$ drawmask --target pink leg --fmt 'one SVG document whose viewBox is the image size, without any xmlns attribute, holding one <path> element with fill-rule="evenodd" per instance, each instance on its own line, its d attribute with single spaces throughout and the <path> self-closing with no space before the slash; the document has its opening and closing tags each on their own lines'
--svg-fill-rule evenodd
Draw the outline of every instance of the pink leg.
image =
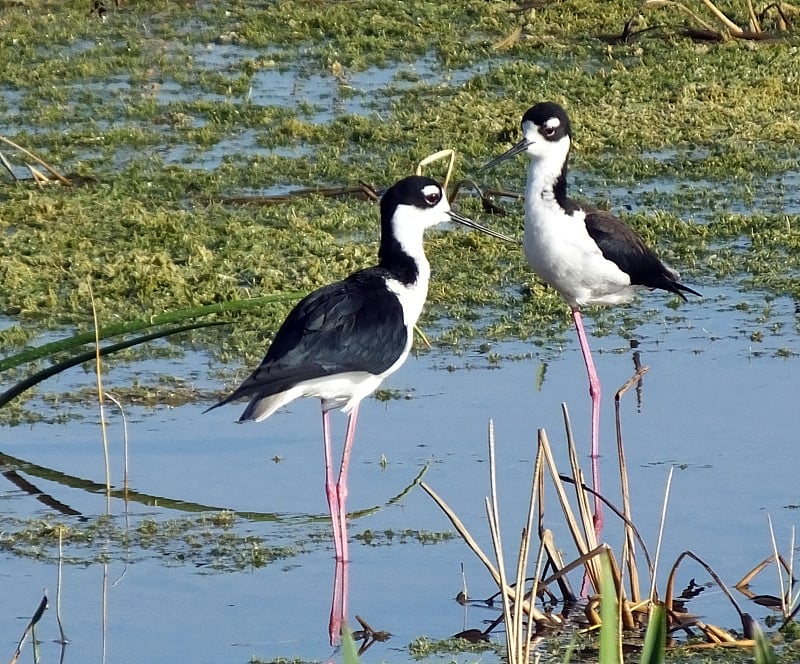
<svg viewBox="0 0 800 664">
<path fill-rule="evenodd" d="M 349 561 L 337 560 L 335 564 L 335 572 L 333 593 L 329 624 L 329 630 L 330 644 L 334 646 L 339 644 L 342 631 L 342 626 L 346 621 L 347 612 L 348 582 L 348 573 Z"/>
<path fill-rule="evenodd" d="M 340 539 L 342 543 L 342 555 L 340 559 L 344 561 L 349 561 L 346 516 L 346 499 L 348 495 L 347 482 L 347 478 L 349 467 L 350 457 L 354 436 L 359 407 L 358 403 L 349 414 L 339 473 L 336 486 L 337 491 L 338 505 L 340 516 L 339 526 L 340 530 Z"/>
<path fill-rule="evenodd" d="M 594 364 L 583 325 L 580 312 L 577 307 L 572 307 L 572 313 L 585 363 L 589 381 L 589 391 L 592 403 L 591 416 L 591 448 L 592 482 L 594 491 L 599 493 L 600 489 L 599 466 L 599 425 L 601 390 L 600 382 Z M 596 537 L 599 541 L 602 531 L 604 521 L 602 511 L 602 503 L 596 494 L 594 500 L 594 525 Z"/>
<path fill-rule="evenodd" d="M 333 478 L 333 470 L 329 415 L 328 411 L 323 411 L 323 432 L 325 452 L 326 486 L 326 494 L 331 516 L 336 557 L 336 566 L 333 595 L 329 625 L 329 633 L 331 645 L 338 645 L 342 625 L 347 621 L 348 603 L 348 546 L 346 516 L 347 476 L 358 411 L 358 405 L 351 411 L 348 421 L 337 482 Z"/>
<path fill-rule="evenodd" d="M 337 560 L 342 559 L 343 547 L 341 540 L 341 514 L 339 508 L 339 502 L 338 489 L 333 477 L 332 452 L 331 448 L 329 414 L 329 411 L 323 411 L 322 415 L 325 458 L 325 464 L 326 480 L 325 484 L 326 494 L 328 504 L 331 518 L 335 551 Z"/>
</svg>

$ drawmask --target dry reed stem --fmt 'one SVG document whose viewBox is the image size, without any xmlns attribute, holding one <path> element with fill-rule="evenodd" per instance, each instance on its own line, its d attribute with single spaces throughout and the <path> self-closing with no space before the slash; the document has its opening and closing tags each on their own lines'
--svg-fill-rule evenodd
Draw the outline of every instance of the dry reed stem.
<svg viewBox="0 0 800 664">
<path fill-rule="evenodd" d="M 747 0 L 747 6 L 749 18 L 749 22 L 751 30 L 758 33 L 762 32 L 760 24 L 755 13 L 753 5 L 751 0 Z"/>
<path fill-rule="evenodd" d="M 706 30 L 710 32 L 717 33 L 718 31 L 710 24 L 704 21 L 702 18 L 687 7 L 680 3 L 673 0 L 646 0 L 643 6 L 646 7 L 650 6 L 661 7 L 673 6 L 684 12 L 690 16 Z"/>
<path fill-rule="evenodd" d="M 789 550 L 792 554 L 789 558 L 788 567 L 779 554 L 772 521 L 769 513 L 767 516 L 773 550 L 773 558 L 768 560 L 776 562 L 776 568 L 780 590 L 781 612 L 784 620 L 784 624 L 790 620 L 800 609 L 800 605 L 796 604 L 800 598 L 800 592 L 796 597 L 793 589 L 794 579 L 793 570 L 794 566 L 795 536 L 795 530 L 793 526 Z M 783 574 L 781 573 L 779 561 L 783 562 L 783 566 L 787 573 L 787 582 L 788 588 L 784 588 Z"/>
<path fill-rule="evenodd" d="M 26 166 L 31 175 L 34 182 L 40 189 L 43 189 L 46 185 L 50 184 L 50 180 L 40 171 L 32 165 L 28 164 Z"/>
<path fill-rule="evenodd" d="M 107 662 L 108 632 L 108 562 L 103 562 L 102 567 L 103 571 L 102 576 L 102 584 L 101 591 L 102 595 L 101 618 L 101 630 L 102 634 L 101 643 L 101 660 L 103 663 Z"/>
<path fill-rule="evenodd" d="M 65 645 L 68 641 L 66 637 L 62 619 L 61 611 L 62 581 L 63 577 L 62 573 L 63 561 L 63 528 L 59 528 L 58 555 L 57 578 L 56 605 L 56 617 L 61 639 L 61 646 Z"/>
<path fill-rule="evenodd" d="M 129 463 L 128 444 L 129 440 L 128 431 L 128 426 L 126 414 L 120 401 L 111 393 L 105 391 L 105 396 L 116 405 L 121 415 L 123 426 L 123 460 L 124 464 L 123 477 L 123 492 L 127 495 L 129 488 Z"/>
<path fill-rule="evenodd" d="M 485 498 L 485 503 L 500 581 L 500 587 L 506 630 L 507 651 L 511 664 L 517 664 L 517 651 L 514 646 L 518 641 L 511 605 L 512 595 L 511 590 L 507 583 L 499 522 L 499 512 L 497 500 L 495 446 L 493 422 L 490 418 L 488 435 L 489 457 L 490 491 L 490 498 Z M 519 588 L 515 588 L 512 599 L 517 600 Z"/>
<path fill-rule="evenodd" d="M 687 644 L 681 647 L 684 650 L 702 650 L 720 648 L 754 648 L 756 645 L 756 641 L 752 639 L 744 639 L 733 642 L 725 641 L 715 642 Z"/>
<path fill-rule="evenodd" d="M 780 591 L 781 607 L 781 612 L 784 617 L 787 613 L 786 608 L 786 595 L 784 587 L 783 576 L 780 571 L 780 568 L 777 564 L 779 557 L 771 516 L 768 513 L 767 517 L 774 559 L 776 562 L 776 566 Z"/>
<path fill-rule="evenodd" d="M 747 628 L 745 615 L 728 588 L 712 568 L 703 560 L 698 556 L 692 552 L 687 550 L 682 552 L 673 564 L 668 577 L 665 592 L 664 606 L 670 612 L 674 611 L 673 604 L 675 576 L 680 565 L 683 559 L 689 557 L 703 567 L 726 596 L 738 614 L 744 631 L 747 632 Z M 696 624 L 700 629 L 704 629 L 703 623 L 697 620 Z"/>
<path fill-rule="evenodd" d="M 14 182 L 18 182 L 19 180 L 15 174 L 10 164 L 3 154 L 4 153 L 0 152 L 0 164 L 7 170 Z"/>
<path fill-rule="evenodd" d="M 622 433 L 621 416 L 620 409 L 621 399 L 631 387 L 640 383 L 643 377 L 650 369 L 646 366 L 639 366 L 633 376 L 615 392 L 615 419 L 618 460 L 620 475 L 620 482 L 623 508 L 625 537 L 621 559 L 628 570 L 629 586 L 631 601 L 637 603 L 641 601 L 641 595 L 639 583 L 639 575 L 635 557 L 635 542 L 632 521 L 632 514 L 630 502 L 629 485 Z"/>
<path fill-rule="evenodd" d="M 796 535 L 796 530 L 794 526 L 792 526 L 789 550 L 792 554 L 789 559 L 789 563 L 790 567 L 788 573 L 788 577 L 790 602 L 790 606 L 794 606 L 800 596 L 800 592 L 795 596 L 793 591 L 794 583 L 794 558 Z"/>
<path fill-rule="evenodd" d="M 610 548 L 608 549 L 607 556 L 611 573 L 615 587 L 615 593 L 618 600 L 620 625 L 626 629 L 634 629 L 636 625 L 630 603 L 626 598 L 622 574 Z"/>
<path fill-rule="evenodd" d="M 28 637 L 33 631 L 35 627 L 48 607 L 48 603 L 47 596 L 45 591 L 39 604 L 33 615 L 26 626 L 24 631 L 18 643 L 14 654 L 11 659 L 9 664 L 16 664 L 21 654 L 23 648 Z"/>
<path fill-rule="evenodd" d="M 539 429 L 539 438 L 541 446 L 541 451 L 544 453 L 546 462 L 563 512 L 569 529 L 579 553 L 582 555 L 586 554 L 588 550 L 587 544 L 578 525 L 573 513 L 572 508 L 567 498 L 565 489 L 556 467 L 551 448 L 547 435 L 544 429 Z"/>
<path fill-rule="evenodd" d="M 719 627 L 698 621 L 696 624 L 703 632 L 706 637 L 719 644 L 726 643 L 731 643 L 740 645 L 736 638 L 726 630 Z"/>
<path fill-rule="evenodd" d="M 565 568 L 560 549 L 555 544 L 553 534 L 550 529 L 542 529 L 540 532 L 540 539 L 542 547 L 546 551 L 552 567 L 557 572 Z M 560 576 L 552 580 L 558 583 L 565 601 L 576 601 L 576 596 L 570 585 L 568 576 Z M 547 586 L 546 582 L 542 581 L 541 585 Z"/>
<path fill-rule="evenodd" d="M 448 167 L 444 181 L 442 185 L 443 189 L 447 191 L 450 179 L 453 171 L 456 154 L 455 149 L 447 148 L 427 156 L 419 162 L 415 171 L 416 175 L 422 175 L 422 168 L 434 162 L 447 158 L 449 160 Z"/>
<path fill-rule="evenodd" d="M 607 551 L 610 551 L 610 547 L 604 543 L 599 545 L 594 549 L 583 554 L 566 565 L 564 565 L 558 570 L 541 581 L 540 585 L 546 587 L 557 581 L 570 572 L 580 567 L 587 567 L 590 562 L 596 560 L 597 557 Z"/>
<path fill-rule="evenodd" d="M 428 350 L 432 350 L 432 346 L 427 337 L 421 329 L 416 323 L 413 329 L 415 333 L 416 333 Z"/>
<path fill-rule="evenodd" d="M 97 391 L 100 416 L 101 431 L 103 444 L 105 467 L 106 501 L 106 513 L 110 515 L 111 507 L 111 480 L 109 450 L 107 432 L 107 427 L 104 409 L 104 392 L 102 382 L 102 374 L 99 330 L 100 330 L 95 301 L 91 281 L 89 279 L 88 286 L 92 309 L 94 323 L 95 337 L 95 358 Z"/>
<path fill-rule="evenodd" d="M 733 36 L 741 36 L 743 33 L 740 27 L 732 21 L 710 0 L 702 0 L 703 4 L 708 8 L 729 31 Z"/>
<path fill-rule="evenodd" d="M 674 467 L 670 467 L 662 507 L 655 557 L 653 564 L 650 593 L 650 602 L 657 602 L 656 580 L 657 578 L 657 567 L 659 559 L 661 546 L 663 539 L 664 526 L 665 522 L 672 480 L 674 471 Z"/>
<path fill-rule="evenodd" d="M 590 506 L 588 493 L 584 490 L 584 479 L 578 459 L 577 450 L 566 403 L 562 403 L 562 411 L 567 439 L 567 445 L 568 453 L 578 506 L 578 510 L 582 524 L 584 537 L 586 538 L 587 548 L 595 548 L 598 544 L 596 538 L 592 510 Z M 599 568 L 594 576 L 599 579 Z M 599 590 L 596 584 L 594 589 Z"/>
<path fill-rule="evenodd" d="M 790 614 L 784 617 L 784 625 L 795 616 L 800 609 L 800 591 L 794 594 L 794 558 L 796 535 L 796 531 L 794 526 L 792 526 L 789 550 L 792 554 L 789 560 L 788 580 L 789 588 L 788 594 L 790 599 L 789 604 Z"/>
<path fill-rule="evenodd" d="M 59 173 L 59 172 L 37 156 L 9 139 L 0 135 L 0 140 L 10 146 L 16 149 L 24 154 L 34 160 L 47 170 L 58 180 L 65 186 L 71 186 L 72 183 L 65 177 Z"/>
<path fill-rule="evenodd" d="M 541 576 L 544 559 L 544 546 L 540 540 L 537 557 L 536 565 L 533 577 L 533 584 L 530 593 L 530 605 L 532 608 L 538 594 L 538 590 L 539 580 Z M 528 627 L 526 634 L 526 641 L 523 658 L 524 663 L 531 661 L 533 645 L 533 636 L 536 632 Z M 562 620 L 559 616 L 551 615 L 550 622 L 556 624 L 561 624 Z M 538 664 L 539 658 L 538 652 L 535 660 Z M 529 620 L 533 618 L 529 615 Z"/>
<path fill-rule="evenodd" d="M 520 551 L 518 557 L 517 588 L 524 588 L 525 580 L 525 572 L 527 567 L 530 549 L 530 539 L 533 527 L 533 520 L 537 495 L 537 489 L 542 472 L 541 455 L 537 453 L 532 480 L 526 524 L 521 537 Z M 537 561 L 531 588 L 529 592 L 531 607 L 538 597 L 538 581 L 541 570 L 544 548 L 540 540 L 537 555 Z M 529 620 L 525 634 L 522 661 L 529 662 L 531 654 L 533 630 Z M 522 631 L 522 615 L 520 611 L 518 618 L 520 622 L 518 633 Z"/>
<path fill-rule="evenodd" d="M 489 572 L 496 584 L 500 586 L 500 577 L 499 573 L 466 528 L 463 523 L 442 498 L 429 486 L 424 482 L 420 481 L 419 485 L 434 501 L 445 514 L 456 529 L 459 534 L 468 546 L 482 562 Z"/>
<path fill-rule="evenodd" d="M 764 559 L 744 576 L 734 587 L 740 592 L 750 599 L 756 595 L 748 591 L 747 587 L 754 578 L 766 567 L 776 561 L 775 560 L 774 555 L 771 555 Z M 788 572 L 790 568 L 783 557 L 779 554 L 778 558 L 780 563 L 784 570 Z"/>
</svg>

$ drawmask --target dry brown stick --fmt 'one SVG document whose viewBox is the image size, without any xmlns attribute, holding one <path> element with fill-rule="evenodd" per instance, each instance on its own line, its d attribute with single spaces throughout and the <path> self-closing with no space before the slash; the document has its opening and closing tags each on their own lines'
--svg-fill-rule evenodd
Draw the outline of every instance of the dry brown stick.
<svg viewBox="0 0 800 664">
<path fill-rule="evenodd" d="M 756 15 L 753 7 L 752 0 L 747 0 L 748 11 L 751 28 L 754 32 L 758 33 L 762 32 L 760 24 Z"/>
<path fill-rule="evenodd" d="M 24 646 L 25 642 L 35 626 L 38 623 L 48 606 L 48 602 L 46 592 L 44 592 L 42 599 L 33 615 L 27 625 L 18 643 L 15 653 L 10 661 L 10 664 L 16 664 L 21 654 L 22 649 Z"/>
<path fill-rule="evenodd" d="M 555 464 L 548 438 L 544 429 L 539 429 L 539 438 L 541 445 L 556 491 L 557 495 L 567 522 L 568 527 L 573 537 L 576 547 L 581 555 L 587 553 L 588 549 L 586 542 L 576 520 L 566 495 L 566 491 Z"/>
<path fill-rule="evenodd" d="M 498 586 L 500 585 L 500 578 L 499 573 L 486 555 L 471 535 L 458 517 L 441 497 L 430 487 L 424 482 L 420 482 L 419 485 L 434 501 L 450 520 L 453 525 L 469 547 L 478 557 L 485 566 Z"/>
<path fill-rule="evenodd" d="M 638 576 L 638 571 L 635 559 L 635 544 L 633 530 L 631 525 L 632 521 L 628 478 L 621 427 L 620 402 L 623 395 L 634 385 L 638 384 L 650 368 L 646 366 L 640 366 L 631 378 L 621 387 L 617 391 L 615 395 L 615 414 L 618 458 L 623 506 L 623 514 L 625 518 L 625 547 L 628 553 L 620 559 L 626 564 L 628 571 L 631 600 L 638 603 L 641 598 Z"/>
<path fill-rule="evenodd" d="M 703 4 L 722 22 L 732 35 L 740 37 L 743 33 L 740 27 L 732 21 L 710 0 L 702 0 Z"/>
<path fill-rule="evenodd" d="M 500 586 L 506 630 L 506 635 L 508 656 L 511 664 L 517 664 L 517 650 L 514 646 L 518 641 L 518 637 L 515 631 L 515 624 L 511 607 L 512 598 L 505 574 L 505 566 L 499 522 L 499 511 L 497 499 L 495 451 L 494 426 L 490 419 L 488 436 L 489 454 L 490 498 L 485 499 L 486 510 L 500 579 Z M 519 596 L 516 591 L 513 598 L 516 604 Z"/>
<path fill-rule="evenodd" d="M 531 535 L 537 495 L 537 491 L 542 473 L 542 462 L 541 455 L 538 450 L 538 440 L 537 442 L 537 452 L 532 479 L 526 524 L 523 534 L 518 563 L 517 588 L 524 586 L 525 573 L 529 556 Z M 530 606 L 532 607 L 538 594 L 538 581 L 543 558 L 544 547 L 540 540 L 537 556 L 537 561 L 530 592 Z M 522 662 L 530 661 L 530 655 L 532 647 L 532 637 L 534 630 L 530 621 L 530 616 L 525 633 Z"/>
<path fill-rule="evenodd" d="M 673 0 L 646 0 L 643 6 L 645 7 L 652 6 L 658 7 L 673 6 L 686 13 L 690 16 L 706 30 L 712 33 L 719 34 L 719 31 L 717 30 L 710 24 L 705 21 L 698 15 L 682 4 Z"/>
<path fill-rule="evenodd" d="M 589 492 L 585 490 L 584 478 L 578 461 L 577 452 L 568 411 L 566 404 L 562 402 L 562 408 L 567 438 L 569 458 L 574 482 L 579 514 L 581 518 L 582 529 L 588 548 L 596 548 L 598 544 L 595 532 Z M 600 568 L 595 560 L 591 560 L 587 570 L 590 579 L 595 591 L 599 591 Z"/>
<path fill-rule="evenodd" d="M 731 603 L 745 626 L 745 615 L 734 598 L 730 591 L 714 570 L 703 560 L 691 551 L 687 550 L 681 553 L 673 564 L 669 574 L 666 586 L 664 605 L 668 611 L 673 611 L 674 584 L 677 571 L 683 559 L 689 557 L 703 567 L 726 596 Z"/>
<path fill-rule="evenodd" d="M 0 154 L 0 164 L 8 171 L 12 178 L 15 182 L 19 181 L 12 168 L 10 164 L 1 151 Z"/>
<path fill-rule="evenodd" d="M 67 186 L 71 186 L 71 182 L 52 167 L 44 161 L 29 151 L 15 143 L 6 137 L 0 136 L 0 141 L 5 143 L 18 150 L 27 156 L 33 159 L 47 170 L 57 179 L 63 184 Z"/>
</svg>

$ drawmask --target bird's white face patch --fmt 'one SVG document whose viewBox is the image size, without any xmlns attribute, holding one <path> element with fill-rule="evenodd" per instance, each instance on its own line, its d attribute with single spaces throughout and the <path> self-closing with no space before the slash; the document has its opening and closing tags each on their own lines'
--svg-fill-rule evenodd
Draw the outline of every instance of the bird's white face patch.
<svg viewBox="0 0 800 664">
<path fill-rule="evenodd" d="M 526 153 L 537 162 L 548 162 L 546 168 L 549 172 L 552 168 L 557 176 L 569 151 L 570 143 L 569 135 L 565 134 L 556 141 L 552 138 L 558 131 L 562 124 L 560 119 L 556 117 L 551 117 L 542 125 L 538 125 L 531 121 L 527 121 L 522 125 L 524 140 L 526 144 Z"/>
</svg>

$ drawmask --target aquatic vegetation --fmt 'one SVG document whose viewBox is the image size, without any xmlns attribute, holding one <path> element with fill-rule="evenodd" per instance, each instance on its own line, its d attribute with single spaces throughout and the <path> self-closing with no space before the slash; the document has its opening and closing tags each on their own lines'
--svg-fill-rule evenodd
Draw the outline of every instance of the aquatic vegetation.
<svg viewBox="0 0 800 664">
<path fill-rule="evenodd" d="M 295 557 L 307 552 L 307 546 L 301 542 L 289 542 L 279 546 L 274 545 L 275 536 L 268 545 L 263 536 L 237 532 L 236 521 L 232 514 L 223 512 L 191 518 L 168 519 L 142 518 L 129 525 L 118 518 L 104 515 L 83 520 L 57 521 L 53 519 L 22 519 L 7 515 L 0 515 L 0 550 L 18 556 L 54 561 L 59 558 L 59 541 L 63 542 L 63 561 L 70 564 L 82 565 L 113 560 L 136 562 L 153 557 L 167 565 L 191 564 L 202 571 L 237 571 L 262 567 L 273 562 Z"/>
</svg>

